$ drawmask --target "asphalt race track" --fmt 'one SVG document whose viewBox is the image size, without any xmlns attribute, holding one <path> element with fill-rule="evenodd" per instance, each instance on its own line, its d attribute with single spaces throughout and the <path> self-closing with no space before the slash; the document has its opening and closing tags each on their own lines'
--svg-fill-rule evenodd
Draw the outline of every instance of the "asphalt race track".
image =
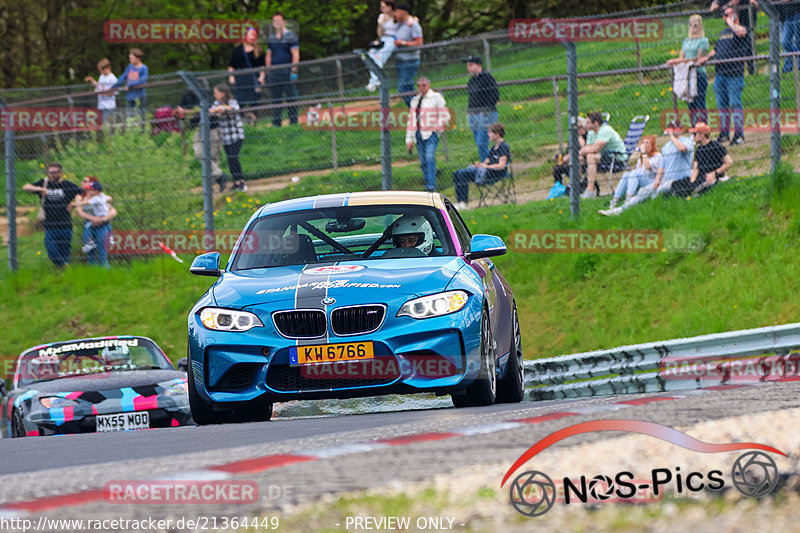
<svg viewBox="0 0 800 533">
<path fill-rule="evenodd" d="M 420 481 L 480 464 L 495 470 L 498 484 L 506 469 L 533 443 L 554 431 L 579 422 L 608 418 L 647 420 L 678 428 L 706 421 L 800 407 L 800 382 L 774 382 L 667 393 L 538 402 L 465 409 L 445 408 L 447 398 L 425 399 L 413 405 L 433 404 L 431 408 L 333 416 L 278 418 L 266 423 L 174 428 L 132 432 L 0 440 L 3 459 L 0 474 L 0 516 L 97 518 L 110 517 L 184 516 L 194 514 L 235 515 L 278 512 L 282 507 L 311 502 L 327 494 L 384 486 L 391 483 Z M 109 481 L 153 479 L 227 479 L 246 480 L 258 483 L 260 498 L 256 503 L 203 506 L 192 505 L 112 504 L 98 491 Z M 609 433 L 580 435 L 557 445 L 565 448 L 612 437 Z M 763 442 L 770 442 L 770 435 L 763 435 Z"/>
</svg>

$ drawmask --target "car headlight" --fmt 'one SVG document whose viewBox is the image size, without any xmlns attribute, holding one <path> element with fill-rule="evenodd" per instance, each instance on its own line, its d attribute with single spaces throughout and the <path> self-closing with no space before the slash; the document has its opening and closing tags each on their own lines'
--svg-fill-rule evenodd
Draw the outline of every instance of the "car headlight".
<svg viewBox="0 0 800 533">
<path fill-rule="evenodd" d="M 241 332 L 246 331 L 254 327 L 264 327 L 259 319 L 255 314 L 245 311 L 237 311 L 228 309 L 214 308 L 206 308 L 201 311 L 200 315 L 201 321 L 206 328 L 219 331 L 234 331 Z"/>
<path fill-rule="evenodd" d="M 166 396 L 181 396 L 188 395 L 188 386 L 187 382 L 180 382 L 172 385 L 166 389 L 163 394 Z"/>
<path fill-rule="evenodd" d="M 74 406 L 78 405 L 78 402 L 72 399 L 65 398 L 61 397 L 54 396 L 50 397 L 44 397 L 39 399 L 40 403 L 46 408 L 62 408 Z"/>
<path fill-rule="evenodd" d="M 416 319 L 420 319 L 444 315 L 459 311 L 466 305 L 468 298 L 468 293 L 460 291 L 450 291 L 423 297 L 408 301 L 401 307 L 396 316 L 409 316 Z"/>
</svg>

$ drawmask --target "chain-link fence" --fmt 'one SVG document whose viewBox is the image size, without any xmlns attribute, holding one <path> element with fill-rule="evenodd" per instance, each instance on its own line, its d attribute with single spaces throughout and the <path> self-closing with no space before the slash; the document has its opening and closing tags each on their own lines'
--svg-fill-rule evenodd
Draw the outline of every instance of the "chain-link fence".
<svg viewBox="0 0 800 533">
<path fill-rule="evenodd" d="M 751 194 L 748 183 L 763 180 L 778 156 L 796 166 L 800 78 L 793 64 L 780 78 L 781 144 L 773 146 L 775 87 L 770 64 L 770 40 L 780 40 L 780 26 L 770 26 L 770 16 L 755 7 L 738 8 L 745 34 L 738 48 L 727 46 L 732 30 L 723 9 L 710 13 L 707 2 L 684 2 L 635 12 L 580 19 L 565 27 L 580 34 L 573 46 L 564 44 L 540 21 L 512 21 L 510 28 L 474 37 L 420 46 L 418 63 L 398 60 L 398 48 L 381 73 L 389 78 L 372 93 L 368 55 L 378 59 L 379 53 L 347 55 L 271 67 L 248 69 L 153 75 L 147 80 L 142 115 L 127 102 L 133 92 L 121 90 L 115 95 L 116 110 L 103 114 L 103 126 L 95 132 L 84 123 L 97 114 L 98 98 L 91 85 L 3 91 L 7 188 L 4 236 L 13 268 L 18 259 L 46 255 L 36 220 L 40 196 L 23 191 L 23 186 L 41 180 L 53 160 L 62 163 L 65 179 L 77 184 L 87 175 L 96 176 L 117 212 L 108 246 L 112 262 L 169 249 L 187 253 L 228 246 L 255 208 L 262 203 L 316 194 L 383 189 L 424 190 L 432 186 L 467 209 L 483 209 L 508 215 L 525 211 L 554 221 L 570 214 L 569 167 L 564 158 L 577 123 L 569 114 L 597 111 L 627 145 L 613 156 L 615 169 L 591 168 L 597 159 L 582 153 L 573 170 L 593 178 L 601 198 L 583 199 L 583 214 L 605 208 L 624 174 L 619 170 L 637 167 L 640 136 L 655 135 L 658 150 L 670 142 L 663 132 L 673 120 L 681 122 L 685 138 L 694 139 L 688 128 L 704 118 L 716 139 L 739 91 L 742 111 L 723 145 L 734 163 L 721 177 L 733 177 L 743 197 Z M 431 79 L 431 90 L 442 94 L 449 120 L 437 126 L 435 185 L 421 170 L 413 125 L 408 135 L 407 122 L 417 109 L 407 105 L 419 75 Z M 467 173 L 458 195 L 453 174 L 480 159 L 495 143 L 486 136 L 495 109 L 511 152 L 510 170 L 502 180 L 477 186 L 472 182 L 480 172 Z M 705 85 L 704 112 L 699 100 L 693 100 L 694 111 L 676 94 L 681 84 L 668 60 L 680 58 L 682 47 L 687 58 L 698 49 L 717 54 L 695 73 L 695 90 Z M 81 250 L 88 242 L 80 237 L 93 222 L 73 216 L 72 261 L 96 257 Z M 218 109 L 205 113 L 217 98 L 213 89 L 228 87 L 241 108 L 238 114 Z M 700 14 L 707 45 L 698 37 L 687 46 L 691 15 Z M 569 48 L 575 51 L 577 81 L 571 85 L 567 70 Z M 642 191 L 620 187 L 619 204 Z M 487 73 L 496 81 L 499 101 L 492 100 Z M 203 240 L 203 230 L 212 229 L 225 239 Z M 720 65 L 735 65 L 727 70 L 725 91 L 721 88 Z M 792 15 L 772 10 L 773 16 L 788 24 Z M 245 138 L 238 149 L 237 116 Z M 483 73 L 480 84 L 472 77 L 478 64 Z M 644 188 L 648 176 L 629 180 Z M 48 113 L 56 112 L 57 124 L 48 123 Z M 729 144 L 741 132 L 745 142 Z M 613 135 L 605 151 L 619 144 Z M 782 51 L 789 62 L 799 54 Z M 399 82 L 412 92 L 398 94 Z"/>
</svg>

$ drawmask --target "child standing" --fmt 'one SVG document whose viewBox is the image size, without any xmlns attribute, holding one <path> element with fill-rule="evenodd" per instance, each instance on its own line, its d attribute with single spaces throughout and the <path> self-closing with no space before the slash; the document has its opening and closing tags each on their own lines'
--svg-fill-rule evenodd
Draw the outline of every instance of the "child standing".
<svg viewBox="0 0 800 533">
<path fill-rule="evenodd" d="M 93 84 L 97 95 L 98 102 L 97 107 L 102 113 L 102 124 L 109 126 L 110 131 L 113 135 L 114 129 L 116 102 L 116 92 L 111 89 L 118 80 L 116 76 L 112 73 L 111 65 L 109 59 L 103 58 L 98 63 L 97 67 L 101 75 L 96 80 L 91 76 L 85 76 L 85 81 Z"/>
<path fill-rule="evenodd" d="M 78 215 L 85 220 L 83 236 L 84 245 L 82 249 L 87 255 L 89 264 L 96 264 L 109 268 L 107 257 L 107 241 L 112 228 L 110 221 L 117 215 L 117 211 L 110 203 L 112 198 L 102 192 L 103 188 L 95 176 L 86 176 L 81 183 L 84 192 L 83 199 L 76 204 Z"/>
<path fill-rule="evenodd" d="M 143 133 L 145 128 L 145 118 L 146 92 L 145 88 L 148 78 L 148 68 L 143 62 L 143 53 L 141 49 L 137 48 L 132 48 L 129 53 L 129 64 L 122 75 L 111 88 L 116 88 L 125 84 L 126 98 L 126 118 L 130 118 L 134 116 L 134 112 L 138 111 Z"/>
</svg>

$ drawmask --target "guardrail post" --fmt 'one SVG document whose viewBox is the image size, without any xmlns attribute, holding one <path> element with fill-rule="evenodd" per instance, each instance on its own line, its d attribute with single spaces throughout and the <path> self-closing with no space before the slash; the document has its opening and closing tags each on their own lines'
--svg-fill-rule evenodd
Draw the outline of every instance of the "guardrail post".
<svg viewBox="0 0 800 533">
<path fill-rule="evenodd" d="M 13 128 L 7 128 L 4 135 L 5 153 L 6 191 L 6 204 L 8 224 L 8 262 L 9 268 L 12 272 L 18 270 L 17 245 L 16 202 L 16 183 L 15 160 L 15 141 Z M 5 109 L 7 104 L 0 98 L 0 109 Z"/>
<path fill-rule="evenodd" d="M 201 164 L 202 172 L 204 215 L 205 235 L 211 235 L 212 239 L 204 238 L 203 243 L 208 245 L 205 251 L 213 251 L 215 239 L 213 238 L 214 230 L 214 223 L 213 186 L 211 172 L 210 122 L 209 108 L 211 103 L 207 92 L 203 90 L 194 74 L 179 70 L 178 74 L 200 100 L 200 128 L 202 143 L 202 160 Z"/>
<path fill-rule="evenodd" d="M 333 106 L 332 102 L 328 101 L 328 109 L 331 120 L 330 130 L 331 138 L 332 166 L 334 171 L 338 171 L 338 161 L 337 146 L 335 124 Z"/>
<path fill-rule="evenodd" d="M 382 181 L 382 190 L 392 190 L 392 171 L 391 142 L 389 122 L 390 110 L 389 87 L 389 78 L 383 69 L 379 67 L 369 55 L 362 49 L 356 49 L 353 53 L 358 55 L 362 60 L 370 71 L 376 75 L 380 81 L 379 94 L 381 117 L 381 135 L 380 133 L 381 147 Z"/>
<path fill-rule="evenodd" d="M 575 43 L 570 42 L 563 42 L 567 55 L 567 76 L 568 130 L 569 134 L 568 143 L 568 149 L 570 156 L 570 167 L 569 171 L 570 181 L 570 211 L 573 218 L 579 218 L 580 193 L 579 188 L 581 180 L 579 154 L 579 145 L 577 128 L 578 108 L 578 90 L 577 55 Z"/>
<path fill-rule="evenodd" d="M 557 78 L 553 76 L 553 94 L 555 110 L 555 115 L 559 149 L 559 153 L 563 153 L 563 134 L 561 120 L 561 115 L 559 97 L 559 87 Z"/>
</svg>

